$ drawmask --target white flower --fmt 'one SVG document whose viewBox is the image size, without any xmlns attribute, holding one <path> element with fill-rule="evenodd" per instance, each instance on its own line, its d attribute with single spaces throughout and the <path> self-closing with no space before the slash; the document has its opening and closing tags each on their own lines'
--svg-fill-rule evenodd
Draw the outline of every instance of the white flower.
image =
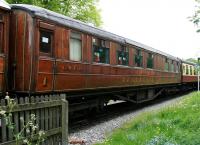
<svg viewBox="0 0 200 145">
<path fill-rule="evenodd" d="M 7 112 L 3 110 L 1 112 L 0 110 L 0 115 L 3 115 Z"/>
<path fill-rule="evenodd" d="M 26 144 L 28 143 L 28 140 L 26 139 L 22 141 Z"/>
<path fill-rule="evenodd" d="M 32 126 L 32 130 L 34 131 L 39 127 L 36 126 Z"/>
<path fill-rule="evenodd" d="M 44 131 L 39 131 L 38 135 L 39 133 L 39 136 L 43 136 L 45 134 Z"/>
<path fill-rule="evenodd" d="M 31 120 L 36 120 L 36 118 L 35 114 L 31 114 Z"/>
<path fill-rule="evenodd" d="M 30 129 L 27 128 L 26 131 L 26 133 L 30 133 Z"/>
<path fill-rule="evenodd" d="M 7 94 L 5 97 L 6 100 L 9 100 L 10 98 Z"/>
</svg>

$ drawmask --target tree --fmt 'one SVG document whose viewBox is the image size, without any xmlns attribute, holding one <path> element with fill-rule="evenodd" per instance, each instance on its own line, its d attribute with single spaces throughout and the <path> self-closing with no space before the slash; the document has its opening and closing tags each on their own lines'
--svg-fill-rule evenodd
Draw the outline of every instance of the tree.
<svg viewBox="0 0 200 145">
<path fill-rule="evenodd" d="M 190 58 L 186 59 L 186 61 L 194 63 L 197 63 L 198 62 L 197 59 L 193 58 Z"/>
<path fill-rule="evenodd" d="M 200 23 L 200 0 L 195 0 L 196 2 L 196 8 L 193 16 L 188 18 L 190 18 L 190 22 L 191 21 L 198 27 L 197 32 L 200 32 L 200 25 L 199 27 Z"/>
<path fill-rule="evenodd" d="M 100 10 L 97 8 L 98 0 L 5 0 L 9 3 L 16 4 L 20 4 L 24 3 L 25 4 L 29 4 L 38 6 L 54 11 L 79 20 L 93 25 L 98 27 L 102 25 L 101 15 L 100 14 Z"/>
</svg>

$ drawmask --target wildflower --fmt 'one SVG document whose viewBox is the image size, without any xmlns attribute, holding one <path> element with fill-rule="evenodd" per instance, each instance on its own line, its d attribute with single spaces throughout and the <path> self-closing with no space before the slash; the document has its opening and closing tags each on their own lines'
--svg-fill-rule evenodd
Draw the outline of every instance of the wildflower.
<svg viewBox="0 0 200 145">
<path fill-rule="evenodd" d="M 35 131 L 38 127 L 39 126 L 32 126 L 32 131 Z"/>
<path fill-rule="evenodd" d="M 44 131 L 39 131 L 39 133 L 38 133 L 40 137 L 44 135 L 45 134 Z"/>
<path fill-rule="evenodd" d="M 29 140 L 25 139 L 22 141 L 26 144 L 29 142 L 27 141 Z"/>
<path fill-rule="evenodd" d="M 30 133 L 30 129 L 27 128 L 26 131 L 26 133 Z"/>
<path fill-rule="evenodd" d="M 31 120 L 36 120 L 35 114 L 31 114 Z"/>
<path fill-rule="evenodd" d="M 0 113 L 0 115 L 4 115 L 6 112 L 7 111 L 1 110 Z"/>
<path fill-rule="evenodd" d="M 6 100 L 9 100 L 10 98 L 7 94 L 5 97 Z"/>
</svg>

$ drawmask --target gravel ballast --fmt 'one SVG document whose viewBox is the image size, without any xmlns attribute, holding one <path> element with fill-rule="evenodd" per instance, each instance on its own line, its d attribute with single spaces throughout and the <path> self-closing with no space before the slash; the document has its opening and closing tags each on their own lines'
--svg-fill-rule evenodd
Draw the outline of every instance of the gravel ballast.
<svg viewBox="0 0 200 145">
<path fill-rule="evenodd" d="M 69 140 L 71 139 L 84 140 L 86 145 L 91 145 L 95 143 L 102 142 L 105 140 L 106 136 L 106 134 L 110 134 L 113 130 L 118 128 L 131 119 L 143 112 L 148 111 L 152 111 L 164 108 L 165 107 L 173 104 L 182 98 L 176 98 L 174 99 L 168 100 L 158 104 L 154 104 L 143 108 L 138 110 L 134 110 L 125 114 L 103 122 L 101 121 L 95 123 L 93 127 L 93 124 L 92 126 L 85 129 L 80 130 L 74 133 L 70 133 L 69 136 Z"/>
</svg>

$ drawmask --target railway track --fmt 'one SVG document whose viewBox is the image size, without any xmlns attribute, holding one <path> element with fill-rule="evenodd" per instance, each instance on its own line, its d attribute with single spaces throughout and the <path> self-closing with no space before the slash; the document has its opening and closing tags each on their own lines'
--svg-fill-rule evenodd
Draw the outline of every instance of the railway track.
<svg viewBox="0 0 200 145">
<path fill-rule="evenodd" d="M 69 120 L 69 133 L 74 133 L 91 127 L 96 125 L 110 120 L 128 113 L 131 112 L 139 110 L 143 108 L 157 104 L 162 103 L 171 99 L 180 97 L 187 94 L 191 92 L 192 91 L 188 91 L 186 92 L 182 92 L 177 94 L 167 95 L 162 94 L 160 95 L 154 100 L 140 104 L 135 104 L 127 102 L 124 102 L 110 105 L 106 106 L 105 107 L 103 111 L 99 113 L 94 111 L 79 118 Z"/>
</svg>

